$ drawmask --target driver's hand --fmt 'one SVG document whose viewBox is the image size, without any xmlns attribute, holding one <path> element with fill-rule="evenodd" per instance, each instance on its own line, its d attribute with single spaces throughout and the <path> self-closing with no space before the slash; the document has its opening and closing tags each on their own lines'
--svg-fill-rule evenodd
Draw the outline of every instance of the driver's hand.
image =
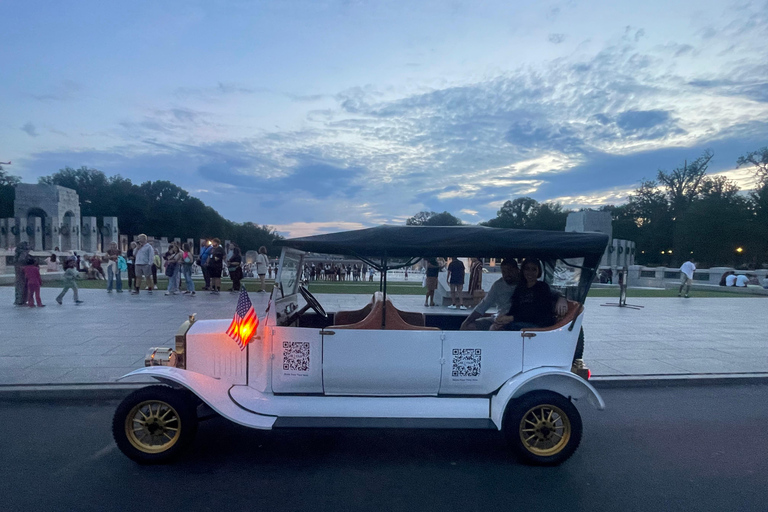
<svg viewBox="0 0 768 512">
<path fill-rule="evenodd" d="M 557 316 L 564 316 L 567 312 L 568 308 L 568 304 L 566 299 L 563 297 L 559 297 L 556 303 L 555 308 L 555 309 Z"/>
</svg>

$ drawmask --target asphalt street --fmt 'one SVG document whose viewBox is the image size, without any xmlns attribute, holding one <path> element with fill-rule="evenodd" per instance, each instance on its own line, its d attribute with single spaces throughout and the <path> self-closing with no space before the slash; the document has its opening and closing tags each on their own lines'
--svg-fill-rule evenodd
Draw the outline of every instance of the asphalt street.
<svg viewBox="0 0 768 512">
<path fill-rule="evenodd" d="M 34 402 L 0 402 L 0 508 L 5 511 L 252 510 L 265 511 L 428 510 L 453 511 L 541 510 L 628 511 L 763 511 L 768 504 L 768 439 L 764 427 L 768 422 L 767 385 L 744 385 L 603 389 L 607 410 L 600 412 L 580 404 L 585 430 L 581 447 L 569 461 L 557 468 L 528 467 L 512 459 L 500 434 L 492 431 L 441 430 L 288 430 L 268 432 L 249 430 L 217 417 L 202 423 L 193 447 L 172 465 L 141 467 L 122 455 L 111 440 L 110 424 L 116 403 Z"/>
</svg>

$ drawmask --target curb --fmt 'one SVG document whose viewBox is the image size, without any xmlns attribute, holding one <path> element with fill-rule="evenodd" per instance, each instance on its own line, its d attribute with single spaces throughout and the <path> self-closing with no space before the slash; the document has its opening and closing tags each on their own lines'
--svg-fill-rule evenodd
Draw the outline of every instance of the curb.
<svg viewBox="0 0 768 512">
<path fill-rule="evenodd" d="M 121 400 L 133 391 L 151 384 L 149 381 L 140 383 L 113 383 L 91 384 L 51 384 L 29 385 L 0 385 L 0 402 L 35 402 L 39 401 L 44 402 L 64 400 L 99 401 Z"/>
<path fill-rule="evenodd" d="M 128 383 L 51 384 L 29 385 L 0 385 L 0 402 L 45 402 L 69 400 L 78 401 L 110 401 L 121 400 L 133 391 L 151 384 L 152 382 Z M 768 384 L 768 373 L 750 373 L 728 374 L 710 373 L 712 374 L 697 374 L 675 375 L 666 374 L 625 376 L 594 376 L 588 381 L 597 389 L 702 386 L 760 384 Z"/>
<path fill-rule="evenodd" d="M 598 389 L 635 388 L 652 387 L 699 386 L 722 385 L 768 384 L 768 373 L 760 372 L 752 372 L 748 373 L 725 373 L 677 374 L 659 374 L 623 376 L 616 375 L 594 376 L 588 382 Z"/>
</svg>

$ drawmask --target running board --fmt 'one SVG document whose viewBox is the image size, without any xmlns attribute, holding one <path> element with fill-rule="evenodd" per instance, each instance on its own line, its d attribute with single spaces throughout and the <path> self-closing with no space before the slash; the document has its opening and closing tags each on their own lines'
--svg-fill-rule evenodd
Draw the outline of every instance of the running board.
<svg viewBox="0 0 768 512">
<path fill-rule="evenodd" d="M 433 429 L 489 429 L 496 430 L 496 426 L 490 419 L 478 418 L 359 418 L 350 417 L 332 418 L 309 417 L 278 417 L 272 428 L 380 428 Z"/>
</svg>

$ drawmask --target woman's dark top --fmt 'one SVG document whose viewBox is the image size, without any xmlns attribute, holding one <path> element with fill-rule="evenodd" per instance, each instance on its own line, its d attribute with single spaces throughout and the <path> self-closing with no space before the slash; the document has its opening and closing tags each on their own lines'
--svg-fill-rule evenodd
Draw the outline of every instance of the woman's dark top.
<svg viewBox="0 0 768 512">
<path fill-rule="evenodd" d="M 554 324 L 552 294 L 550 289 L 546 282 L 537 281 L 535 285 L 529 288 L 523 282 L 516 287 L 512 297 L 512 305 L 508 315 L 514 315 L 514 322 L 526 322 L 535 324 L 540 327 L 546 327 Z"/>
<path fill-rule="evenodd" d="M 226 255 L 223 246 L 219 246 L 212 249 L 211 254 L 207 262 L 209 267 L 218 269 L 222 269 L 224 260 Z"/>
<path fill-rule="evenodd" d="M 440 268 L 439 263 L 433 259 L 429 259 L 427 262 L 426 273 L 426 277 L 439 277 Z"/>
</svg>

